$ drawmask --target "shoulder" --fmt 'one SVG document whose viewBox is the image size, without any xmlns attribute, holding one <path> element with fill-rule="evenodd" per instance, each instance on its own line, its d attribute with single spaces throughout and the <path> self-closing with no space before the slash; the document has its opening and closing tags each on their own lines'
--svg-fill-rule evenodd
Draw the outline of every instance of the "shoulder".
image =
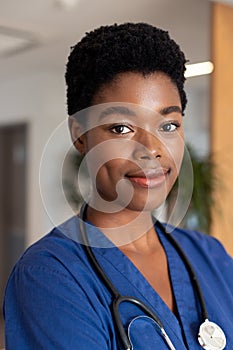
<svg viewBox="0 0 233 350">
<path fill-rule="evenodd" d="M 224 253 L 222 254 L 227 254 L 225 249 L 219 240 L 212 236 L 203 233 L 198 231 L 182 229 L 180 228 L 175 228 L 171 234 L 182 244 L 186 245 L 188 247 L 192 247 L 192 249 L 203 250 L 208 250 L 209 253 L 212 252 L 214 253 L 216 251 Z"/>
<path fill-rule="evenodd" d="M 25 305 L 29 305 L 33 310 L 34 301 L 37 300 L 42 303 L 46 303 L 47 307 L 49 303 L 60 305 L 59 304 L 62 300 L 79 307 L 83 307 L 84 303 L 88 307 L 92 307 L 94 304 L 99 302 L 99 296 L 105 297 L 102 286 L 90 263 L 80 239 L 77 218 L 73 217 L 60 226 L 55 228 L 48 234 L 28 248 L 16 264 L 10 275 L 7 286 L 5 296 L 5 304 L 9 307 L 10 303 L 12 304 L 13 300 L 17 300 L 18 306 L 22 300 Z M 92 298 L 93 302 L 87 302 Z"/>
<path fill-rule="evenodd" d="M 50 233 L 49 233 L 39 240 L 30 246 L 21 257 L 17 263 L 15 267 L 32 266 L 39 266 L 43 265 L 52 268 L 58 267 L 63 262 L 67 260 L 72 264 L 72 260 L 85 260 L 84 257 L 85 257 L 82 245 L 79 238 L 78 223 L 76 217 L 71 218 L 59 226 L 52 229 Z"/>
<path fill-rule="evenodd" d="M 19 348 L 25 349 L 40 348 L 70 348 L 93 349 L 96 345 L 96 349 L 105 349 L 108 344 L 105 318 L 109 320 L 103 305 L 108 302 L 97 276 L 91 268 L 80 240 L 76 219 L 72 218 L 60 226 L 53 229 L 50 233 L 28 248 L 15 266 L 9 279 L 4 298 L 4 308 L 6 337 L 9 348 L 13 342 L 20 344 Z M 24 325 L 30 324 L 33 319 L 33 325 L 29 333 Z"/>
<path fill-rule="evenodd" d="M 76 287 L 88 284 L 91 288 L 96 282 L 95 274 L 92 271 L 90 264 L 80 238 L 78 219 L 76 216 L 71 218 L 59 226 L 54 228 L 52 231 L 29 247 L 17 262 L 10 276 L 8 284 L 18 280 L 18 276 L 29 283 L 35 279 L 50 283 L 55 280 L 64 282 L 65 279 L 67 283 L 74 283 Z"/>
<path fill-rule="evenodd" d="M 229 271 L 233 272 L 233 260 L 231 256 L 227 252 L 221 242 L 212 236 L 196 231 L 175 228 L 172 233 L 173 236 L 181 246 L 187 255 L 192 261 L 196 261 L 198 265 L 202 266 L 207 265 L 211 268 L 212 267 L 222 270 Z"/>
</svg>

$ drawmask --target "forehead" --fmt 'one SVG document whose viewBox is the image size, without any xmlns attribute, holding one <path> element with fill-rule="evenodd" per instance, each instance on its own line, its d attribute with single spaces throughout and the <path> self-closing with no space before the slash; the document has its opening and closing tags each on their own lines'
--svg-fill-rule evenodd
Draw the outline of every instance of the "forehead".
<svg viewBox="0 0 233 350">
<path fill-rule="evenodd" d="M 158 111 L 165 107 L 173 106 L 175 105 L 181 107 L 181 103 L 178 90 L 176 86 L 167 75 L 161 72 L 156 72 L 145 76 L 140 73 L 129 72 L 118 74 L 113 81 L 103 86 L 96 94 L 93 100 L 93 104 L 97 104 L 115 102 L 122 102 L 135 104 L 154 111 Z"/>
</svg>

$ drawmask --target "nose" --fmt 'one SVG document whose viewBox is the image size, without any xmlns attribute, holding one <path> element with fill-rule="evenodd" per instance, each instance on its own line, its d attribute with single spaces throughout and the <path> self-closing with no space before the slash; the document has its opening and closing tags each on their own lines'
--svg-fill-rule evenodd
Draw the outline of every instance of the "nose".
<svg viewBox="0 0 233 350">
<path fill-rule="evenodd" d="M 137 141 L 134 151 L 134 158 L 137 160 L 149 160 L 157 158 L 157 159 L 161 158 L 162 154 L 162 147 L 161 140 L 157 137 L 149 132 L 145 131 L 143 131 L 137 139 L 136 141 Z"/>
</svg>

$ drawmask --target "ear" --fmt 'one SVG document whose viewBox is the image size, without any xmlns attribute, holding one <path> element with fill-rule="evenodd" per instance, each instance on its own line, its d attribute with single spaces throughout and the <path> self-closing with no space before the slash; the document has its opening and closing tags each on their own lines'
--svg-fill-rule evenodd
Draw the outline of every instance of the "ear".
<svg viewBox="0 0 233 350">
<path fill-rule="evenodd" d="M 81 154 L 85 154 L 85 134 L 82 134 L 80 125 L 79 124 L 75 118 L 71 117 L 68 118 L 69 128 L 71 136 L 72 141 L 75 147 Z"/>
</svg>

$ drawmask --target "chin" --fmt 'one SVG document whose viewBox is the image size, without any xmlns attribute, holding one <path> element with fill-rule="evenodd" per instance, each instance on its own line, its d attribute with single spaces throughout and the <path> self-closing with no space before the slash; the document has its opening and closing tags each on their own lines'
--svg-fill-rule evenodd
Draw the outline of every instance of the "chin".
<svg viewBox="0 0 233 350">
<path fill-rule="evenodd" d="M 146 199 L 144 198 L 133 198 L 129 204 L 124 207 L 128 209 L 128 210 L 140 212 L 146 211 L 144 212 L 151 212 L 157 209 L 163 205 L 166 199 L 167 195 L 167 192 L 166 194 L 158 196 L 153 195 L 149 195 Z"/>
</svg>

